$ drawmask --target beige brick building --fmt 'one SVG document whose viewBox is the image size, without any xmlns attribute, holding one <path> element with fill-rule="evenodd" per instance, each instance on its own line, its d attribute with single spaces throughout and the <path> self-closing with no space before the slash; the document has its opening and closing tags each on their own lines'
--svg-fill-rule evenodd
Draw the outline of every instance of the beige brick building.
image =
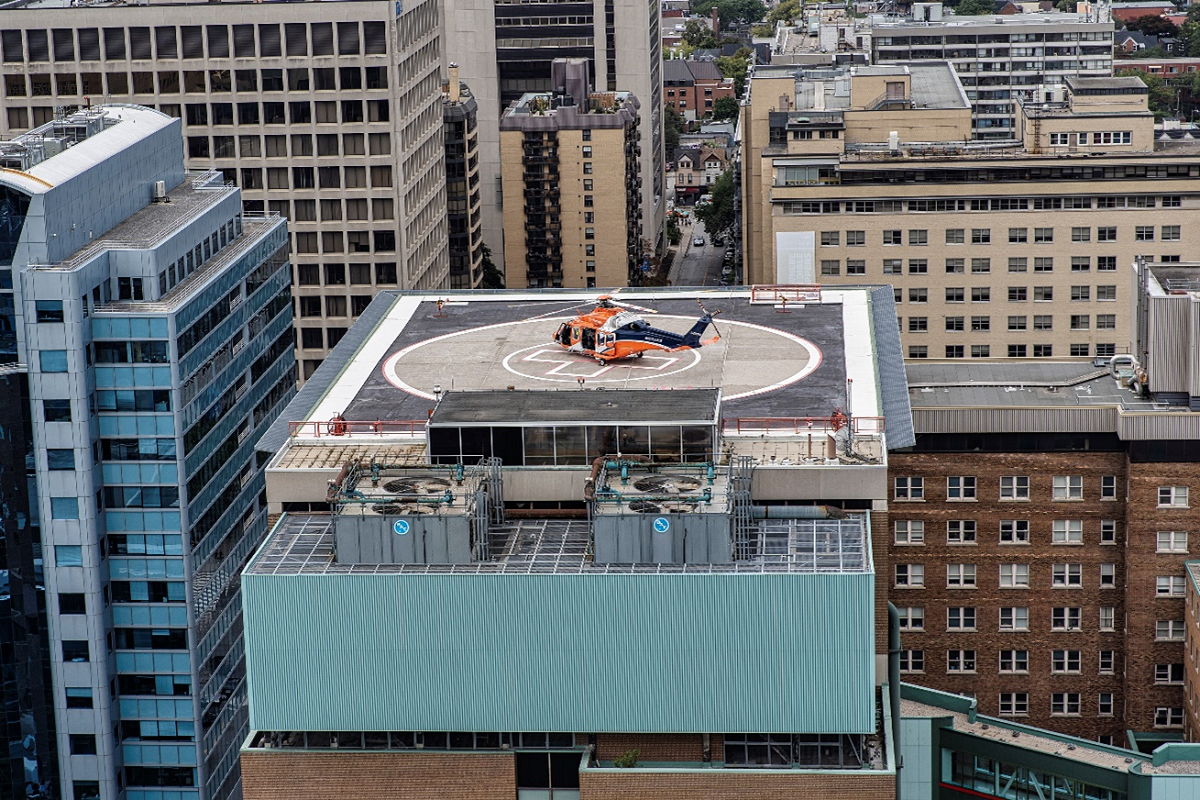
<svg viewBox="0 0 1200 800">
<path fill-rule="evenodd" d="M 586 61 L 555 61 L 556 85 L 567 87 L 564 94 L 527 94 L 509 108 L 501 118 L 501 170 L 504 193 L 510 200 L 504 207 L 506 287 L 510 288 L 573 287 L 608 287 L 629 285 L 641 252 L 641 186 L 638 99 L 628 92 L 590 93 Z"/>
<path fill-rule="evenodd" d="M 1193 178 L 1200 177 L 1200 149 L 1182 142 L 1156 142 L 1145 86 L 1135 79 L 1073 78 L 1018 108 L 1019 140 L 1000 144 L 972 142 L 970 106 L 956 75 L 945 62 L 918 62 L 817 73 L 797 79 L 794 67 L 759 67 L 750 83 L 750 101 L 743 111 L 744 240 L 748 283 L 892 283 L 907 359 L 1083 358 L 1129 352 L 1132 335 L 1129 266 L 1138 254 L 1163 262 L 1180 261 L 1200 243 L 1195 218 L 1200 209 Z"/>
</svg>

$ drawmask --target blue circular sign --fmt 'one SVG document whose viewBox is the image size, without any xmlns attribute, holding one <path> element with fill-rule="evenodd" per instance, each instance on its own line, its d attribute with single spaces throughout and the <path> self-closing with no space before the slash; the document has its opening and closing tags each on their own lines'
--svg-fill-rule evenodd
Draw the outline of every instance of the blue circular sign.
<svg viewBox="0 0 1200 800">
<path fill-rule="evenodd" d="M 654 520 L 653 526 L 655 531 L 660 533 L 664 533 L 668 531 L 670 527 L 670 521 L 664 517 L 659 517 Z"/>
<path fill-rule="evenodd" d="M 404 535 L 408 534 L 410 527 L 409 523 L 406 520 L 400 519 L 394 522 L 393 527 L 394 532 L 399 535 Z"/>
</svg>

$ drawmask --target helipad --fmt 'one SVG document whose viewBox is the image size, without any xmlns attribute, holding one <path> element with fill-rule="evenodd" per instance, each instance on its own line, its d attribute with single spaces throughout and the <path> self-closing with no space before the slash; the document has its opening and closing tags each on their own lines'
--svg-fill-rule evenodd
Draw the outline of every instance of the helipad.
<svg viewBox="0 0 1200 800">
<path fill-rule="evenodd" d="M 384 293 L 379 296 L 329 360 L 346 362 L 314 403 L 309 419 L 326 420 L 338 415 L 353 421 L 425 420 L 440 395 L 448 392 L 515 389 L 580 392 L 617 388 L 659 390 L 720 387 L 723 417 L 824 417 L 847 406 L 848 376 L 854 412 L 866 415 L 881 414 L 873 347 L 876 312 L 894 316 L 894 308 L 873 309 L 870 289 L 825 290 L 820 303 L 781 305 L 751 301 L 749 291 L 702 293 L 697 290 L 622 293 L 615 299 L 657 311 L 645 316 L 652 326 L 685 332 L 700 315 L 699 299 L 709 311 L 720 311 L 715 320 L 719 341 L 695 350 L 647 352 L 644 357 L 605 363 L 565 351 L 552 338 L 559 325 L 595 305 L 595 293 L 462 293 L 443 295 L 441 309 L 434 294 Z"/>
</svg>

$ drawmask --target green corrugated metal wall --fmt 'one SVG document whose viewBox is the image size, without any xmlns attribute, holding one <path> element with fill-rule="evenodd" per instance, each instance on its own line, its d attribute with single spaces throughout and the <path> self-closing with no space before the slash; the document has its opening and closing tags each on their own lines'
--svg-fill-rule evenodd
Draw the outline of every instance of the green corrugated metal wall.
<svg viewBox="0 0 1200 800">
<path fill-rule="evenodd" d="M 407 575 L 275 576 L 243 575 L 251 724 L 257 730 L 382 730 L 660 732 L 865 732 L 874 730 L 873 575 L 821 575 L 783 574 Z"/>
</svg>

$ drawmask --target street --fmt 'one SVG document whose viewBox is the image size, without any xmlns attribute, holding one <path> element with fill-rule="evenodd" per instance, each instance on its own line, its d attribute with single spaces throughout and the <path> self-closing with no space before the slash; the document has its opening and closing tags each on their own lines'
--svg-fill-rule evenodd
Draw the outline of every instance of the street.
<svg viewBox="0 0 1200 800">
<path fill-rule="evenodd" d="M 715 286 L 721 278 L 723 254 L 726 246 L 715 246 L 705 230 L 703 224 L 692 217 L 692 225 L 682 226 L 683 238 L 680 247 L 680 253 L 672 269 L 672 284 L 678 286 Z M 698 235 L 705 239 L 704 246 L 696 246 L 691 243 Z"/>
</svg>

